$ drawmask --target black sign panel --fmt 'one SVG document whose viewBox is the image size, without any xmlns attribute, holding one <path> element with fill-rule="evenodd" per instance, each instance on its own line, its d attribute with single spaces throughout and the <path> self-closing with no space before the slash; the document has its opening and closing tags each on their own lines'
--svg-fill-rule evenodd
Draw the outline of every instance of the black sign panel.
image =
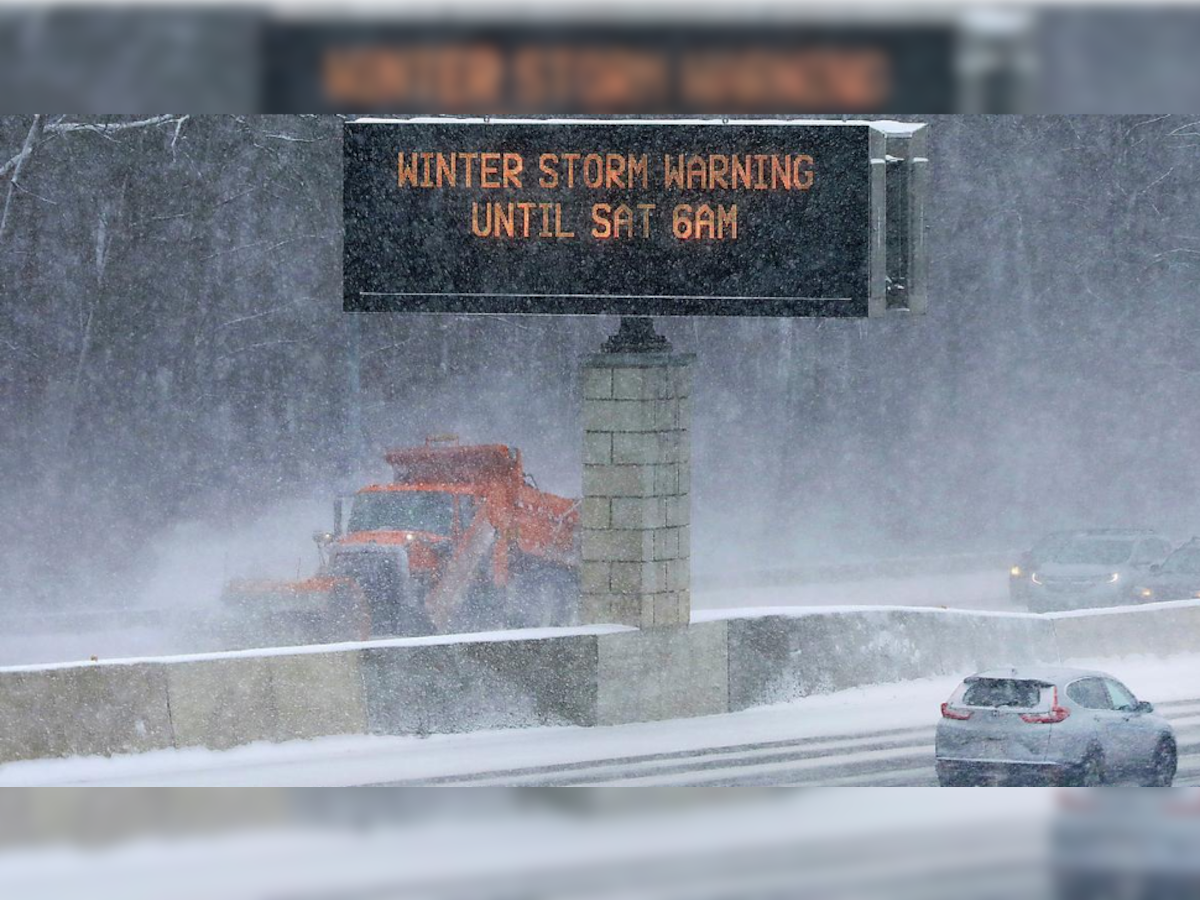
<svg viewBox="0 0 1200 900">
<path fill-rule="evenodd" d="M 345 309 L 360 311 L 657 315 L 866 316 L 872 298 L 873 196 L 883 200 L 882 168 L 871 164 L 873 128 L 865 123 L 651 122 L 422 120 L 346 125 L 344 149 Z"/>
</svg>

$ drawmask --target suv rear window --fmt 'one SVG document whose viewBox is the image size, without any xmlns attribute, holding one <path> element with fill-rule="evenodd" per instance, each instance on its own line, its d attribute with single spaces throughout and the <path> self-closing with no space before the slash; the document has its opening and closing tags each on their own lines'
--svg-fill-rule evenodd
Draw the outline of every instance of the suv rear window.
<svg viewBox="0 0 1200 900">
<path fill-rule="evenodd" d="M 966 682 L 961 703 L 966 706 L 977 707 L 1033 709 L 1041 704 L 1043 684 L 1035 681 L 1012 679 L 976 679 Z"/>
</svg>

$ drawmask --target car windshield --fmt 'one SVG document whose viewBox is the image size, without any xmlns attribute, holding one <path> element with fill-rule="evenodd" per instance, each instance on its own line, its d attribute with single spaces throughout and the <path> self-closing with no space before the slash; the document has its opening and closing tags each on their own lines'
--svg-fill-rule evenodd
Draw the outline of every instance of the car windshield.
<svg viewBox="0 0 1200 900">
<path fill-rule="evenodd" d="M 966 682 L 962 702 L 966 706 L 979 707 L 1033 709 L 1041 705 L 1044 685 L 1040 682 L 1020 679 L 1003 679 L 981 678 Z"/>
<path fill-rule="evenodd" d="M 1107 539 L 1077 539 L 1059 547 L 1055 548 L 1049 558 L 1051 562 L 1062 564 L 1078 564 L 1117 565 L 1128 561 L 1133 551 L 1134 545 L 1133 540 Z"/>
<path fill-rule="evenodd" d="M 348 526 L 350 532 L 381 530 L 413 530 L 445 535 L 451 532 L 453 524 L 453 494 L 433 491 L 366 491 L 356 495 L 350 516 Z"/>
<path fill-rule="evenodd" d="M 1200 573 L 1200 548 L 1190 548 L 1180 550 L 1169 557 L 1163 565 L 1163 570 L 1169 572 L 1196 574 Z"/>
<path fill-rule="evenodd" d="M 1034 545 L 1030 553 L 1036 560 L 1043 560 L 1051 558 L 1054 553 L 1072 541 L 1072 536 L 1068 534 L 1052 534 L 1047 536 Z"/>
</svg>

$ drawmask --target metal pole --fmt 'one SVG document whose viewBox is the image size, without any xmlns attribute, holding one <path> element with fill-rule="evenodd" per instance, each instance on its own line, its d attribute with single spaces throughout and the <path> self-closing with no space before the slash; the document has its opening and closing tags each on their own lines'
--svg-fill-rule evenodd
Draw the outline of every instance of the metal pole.
<svg viewBox="0 0 1200 900">
<path fill-rule="evenodd" d="M 617 333 L 610 336 L 602 346 L 602 353 L 625 353 L 670 352 L 672 348 L 667 338 L 655 332 L 652 318 L 643 316 L 621 316 Z"/>
</svg>

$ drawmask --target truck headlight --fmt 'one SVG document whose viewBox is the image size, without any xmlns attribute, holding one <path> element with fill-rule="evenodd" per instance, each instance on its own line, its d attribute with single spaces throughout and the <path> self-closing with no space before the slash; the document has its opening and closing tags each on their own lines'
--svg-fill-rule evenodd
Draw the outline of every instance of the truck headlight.
<svg viewBox="0 0 1200 900">
<path fill-rule="evenodd" d="M 1039 577 L 1038 573 L 1032 572 L 1030 577 L 1032 582 L 1039 585 L 1043 584 L 1043 581 Z"/>
<path fill-rule="evenodd" d="M 1115 583 L 1119 581 L 1120 577 L 1119 573 L 1112 573 L 1108 579 L 1108 583 Z"/>
<path fill-rule="evenodd" d="M 1014 578 L 1018 578 L 1022 576 L 1022 570 L 1019 566 L 1013 565 L 1010 570 L 1010 576 Z"/>
</svg>

